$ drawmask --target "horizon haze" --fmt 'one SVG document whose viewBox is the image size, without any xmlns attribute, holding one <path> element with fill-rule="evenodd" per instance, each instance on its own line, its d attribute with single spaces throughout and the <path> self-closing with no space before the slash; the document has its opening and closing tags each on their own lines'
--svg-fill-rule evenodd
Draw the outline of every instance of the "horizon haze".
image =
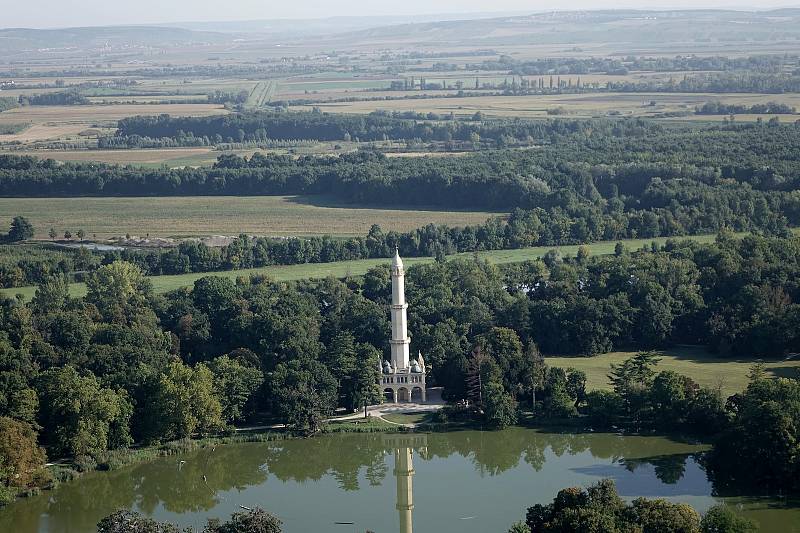
<svg viewBox="0 0 800 533">
<path fill-rule="evenodd" d="M 759 11 L 774 9 L 800 7 L 799 3 L 780 0 L 760 0 L 756 6 L 754 0 L 706 0 L 700 3 L 688 0 L 673 0 L 651 3 L 640 0 L 605 0 L 598 2 L 587 0 L 573 0 L 567 4 L 555 1 L 497 0 L 488 12 L 481 0 L 440 0 L 433 3 L 420 0 L 410 0 L 401 4 L 364 5 L 354 0 L 339 0 L 331 3 L 321 0 L 302 0 L 288 4 L 271 2 L 266 5 L 256 0 L 237 0 L 224 4 L 207 1 L 172 0 L 166 5 L 158 0 L 142 0 L 135 5 L 109 4 L 100 0 L 81 0 L 79 10 L 73 5 L 52 0 L 32 0 L 4 13 L 3 28 L 27 28 L 38 29 L 132 25 L 160 25 L 197 23 L 293 20 L 313 20 L 341 17 L 424 17 L 425 21 L 430 21 L 432 17 L 453 18 L 478 18 L 540 12 L 554 10 L 558 11 L 620 9 L 663 10 L 679 9 L 684 10 L 717 9 Z"/>
</svg>

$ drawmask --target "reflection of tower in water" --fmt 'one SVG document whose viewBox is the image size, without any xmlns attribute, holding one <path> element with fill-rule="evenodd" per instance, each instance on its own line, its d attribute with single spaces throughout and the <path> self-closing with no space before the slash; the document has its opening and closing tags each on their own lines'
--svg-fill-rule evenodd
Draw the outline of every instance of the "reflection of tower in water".
<svg viewBox="0 0 800 533">
<path fill-rule="evenodd" d="M 413 477 L 415 473 L 413 465 L 413 456 L 415 449 L 424 455 L 427 451 L 427 435 L 385 435 L 384 440 L 385 448 L 393 450 L 395 463 L 393 472 L 396 479 L 396 507 L 399 519 L 399 533 L 413 533 L 413 511 L 414 507 L 413 496 Z"/>
<path fill-rule="evenodd" d="M 412 449 L 407 447 L 395 449 L 395 465 L 394 474 L 396 478 L 397 487 L 396 508 L 399 515 L 400 533 L 412 533 L 413 529 L 413 482 L 412 477 L 414 473 L 412 461 Z"/>
</svg>

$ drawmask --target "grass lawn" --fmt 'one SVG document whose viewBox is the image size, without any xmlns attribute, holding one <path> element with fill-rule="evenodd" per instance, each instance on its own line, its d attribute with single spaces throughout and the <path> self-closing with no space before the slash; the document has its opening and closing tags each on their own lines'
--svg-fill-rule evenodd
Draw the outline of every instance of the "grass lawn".
<svg viewBox="0 0 800 533">
<path fill-rule="evenodd" d="M 398 430 L 397 426 L 389 423 L 376 417 L 370 417 L 366 419 L 361 418 L 355 419 L 338 421 L 334 420 L 328 422 L 324 432 L 362 432 L 387 431 Z"/>
<path fill-rule="evenodd" d="M 702 386 L 713 387 L 720 386 L 725 397 L 740 391 L 746 387 L 748 380 L 747 376 L 753 360 L 718 358 L 701 347 L 679 346 L 660 352 L 661 360 L 655 370 L 671 370 L 690 377 Z M 587 375 L 587 390 L 612 388 L 607 377 L 611 364 L 618 364 L 632 356 L 636 352 L 613 352 L 592 357 L 546 357 L 546 363 L 550 366 L 566 368 L 570 367 L 584 371 Z M 787 377 L 796 375 L 800 370 L 800 357 L 789 361 L 772 359 L 764 361 L 768 372 L 773 375 Z"/>
<path fill-rule="evenodd" d="M 160 293 L 191 285 L 198 279 L 208 276 L 216 276 L 234 279 L 240 276 L 248 276 L 258 274 L 266 274 L 276 281 L 290 281 L 304 279 L 317 279 L 331 277 L 341 278 L 364 275 L 369 269 L 381 264 L 388 264 L 391 259 L 383 258 L 313 264 L 304 264 L 284 266 L 276 266 L 230 271 L 149 277 L 155 292 Z M 497 264 L 517 263 L 542 257 L 551 249 L 557 249 L 564 255 L 576 255 L 579 245 L 556 247 L 543 246 L 513 250 L 501 250 L 459 254 L 455 257 L 470 257 L 474 255 Z M 605 255 L 613 253 L 617 241 L 595 243 L 587 245 L 593 255 Z M 34 296 L 36 286 L 5 289 L 0 289 L 0 293 L 12 297 L 20 293 L 28 301 Z M 635 249 L 654 242 L 662 244 L 667 238 L 635 239 L 621 241 L 630 249 Z M 85 295 L 85 284 L 75 283 L 70 286 L 71 295 L 78 297 Z M 407 266 L 416 264 L 432 262 L 433 258 L 408 258 L 403 260 Z M 715 235 L 700 235 L 686 238 L 702 242 L 710 242 L 715 239 Z"/>
<path fill-rule="evenodd" d="M 383 415 L 382 418 L 391 422 L 399 424 L 417 424 L 430 422 L 432 415 L 431 413 L 421 413 L 411 412 L 409 413 L 392 413 Z"/>
</svg>

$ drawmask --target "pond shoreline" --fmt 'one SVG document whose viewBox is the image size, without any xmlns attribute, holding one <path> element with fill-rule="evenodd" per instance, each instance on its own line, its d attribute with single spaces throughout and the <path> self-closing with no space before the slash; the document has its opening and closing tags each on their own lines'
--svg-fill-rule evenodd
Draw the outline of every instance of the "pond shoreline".
<svg viewBox="0 0 800 533">
<path fill-rule="evenodd" d="M 329 419 L 322 429 L 310 435 L 301 435 L 279 425 L 238 428 L 233 428 L 226 434 L 180 439 L 153 445 L 122 448 L 106 452 L 93 463 L 82 463 L 73 458 L 64 458 L 44 465 L 53 476 L 50 485 L 30 489 L 17 495 L 17 500 L 37 495 L 44 491 L 52 490 L 61 484 L 80 480 L 83 475 L 92 472 L 106 472 L 153 461 L 162 458 L 187 454 L 200 450 L 225 445 L 315 438 L 326 435 L 354 433 L 372 434 L 413 433 L 444 433 L 464 431 L 475 431 L 493 433 L 500 430 L 487 428 L 477 422 L 458 422 L 436 423 L 428 421 L 411 424 L 396 423 L 377 416 L 365 418 L 342 417 Z M 591 434 L 596 432 L 579 418 L 548 420 L 524 418 L 520 422 L 507 428 L 540 430 L 552 433 L 577 434 Z M 653 431 L 628 432 L 622 429 L 613 429 L 609 432 L 622 436 L 654 436 L 667 438 L 688 444 L 710 444 L 683 434 L 666 434 Z"/>
<path fill-rule="evenodd" d="M 496 431 L 480 431 L 464 424 L 403 429 L 373 420 L 359 423 L 333 423 L 312 438 L 302 438 L 285 431 L 256 432 L 173 442 L 157 447 L 126 450 L 127 456 L 108 457 L 108 471 L 89 471 L 74 483 L 65 483 L 44 494 L 20 500 L 0 511 L 0 530 L 41 533 L 57 530 L 91 531 L 99 520 L 121 508 L 182 527 L 202 528 L 207 518 L 225 519 L 241 506 L 260 506 L 284 520 L 286 533 L 329 529 L 333 521 L 341 519 L 357 523 L 360 530 L 392 531 L 391 523 L 397 521 L 395 490 L 398 458 L 414 459 L 414 522 L 418 530 L 469 533 L 506 530 L 531 504 L 548 502 L 564 487 L 586 487 L 602 479 L 613 479 L 626 502 L 642 496 L 692 505 L 700 514 L 721 501 L 743 506 L 740 511 L 768 525 L 795 524 L 800 506 L 774 498 L 737 497 L 721 499 L 702 465 L 708 445 L 685 443 L 684 438 L 585 431 L 559 424 L 519 425 Z M 487 499 L 486 494 L 504 493 L 502 500 Z M 320 512 L 305 513 L 309 504 Z M 476 516 L 472 521 L 461 523 L 464 516 Z"/>
</svg>

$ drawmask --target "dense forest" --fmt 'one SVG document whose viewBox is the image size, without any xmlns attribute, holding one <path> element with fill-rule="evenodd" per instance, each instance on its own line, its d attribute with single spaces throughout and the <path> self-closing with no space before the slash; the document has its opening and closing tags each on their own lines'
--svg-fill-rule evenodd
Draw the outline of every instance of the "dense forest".
<svg viewBox="0 0 800 533">
<path fill-rule="evenodd" d="M 337 406 L 352 409 L 381 397 L 374 380 L 379 362 L 386 352 L 391 285 L 388 267 L 374 269 L 362 278 L 276 283 L 262 276 L 249 279 L 201 278 L 194 286 L 158 296 L 135 266 L 118 260 L 88 276 L 85 299 L 69 298 L 64 277 L 54 277 L 43 283 L 30 303 L 5 298 L 0 307 L 0 421 L 16 436 L 14 460 L 25 462 L 26 476 L 1 480 L 11 493 L 43 482 L 37 438 L 52 457 L 74 457 L 82 469 L 113 460 L 108 451 L 135 443 L 150 443 L 221 431 L 225 426 L 264 416 L 287 422 L 299 431 L 314 431 Z M 721 353 L 749 357 L 798 351 L 800 326 L 800 239 L 748 237 L 742 240 L 721 236 L 716 243 L 674 242 L 659 250 L 626 251 L 620 248 L 616 256 L 562 258 L 552 253 L 546 259 L 499 269 L 481 261 L 455 260 L 409 268 L 407 279 L 412 352 L 421 350 L 449 401 L 475 397 L 470 376 L 477 372 L 484 376 L 481 415 L 488 426 L 502 427 L 516 419 L 516 405 L 527 405 L 543 417 L 567 418 L 583 411 L 597 428 L 609 424 L 711 433 L 735 432 L 747 452 L 736 460 L 752 462 L 750 477 L 764 486 L 792 488 L 800 463 L 783 458 L 792 451 L 792 430 L 764 447 L 758 428 L 796 416 L 797 381 L 767 379 L 762 371 L 754 373 L 750 389 L 727 407 L 717 391 L 699 388 L 688 379 L 653 371 L 654 358 L 646 353 L 614 370 L 614 392 L 585 391 L 585 375 L 546 367 L 538 351 L 585 354 L 620 348 L 648 349 L 676 342 L 702 343 Z M 774 418 L 753 425 L 766 399 L 782 396 Z M 440 415 L 454 419 L 465 415 L 454 408 Z M 674 417 L 663 416 L 665 397 L 669 400 Z M 780 463 L 769 454 L 783 446 Z M 722 470 L 718 478 L 738 483 Z M 719 457 L 729 452 L 721 445 Z"/>
</svg>

